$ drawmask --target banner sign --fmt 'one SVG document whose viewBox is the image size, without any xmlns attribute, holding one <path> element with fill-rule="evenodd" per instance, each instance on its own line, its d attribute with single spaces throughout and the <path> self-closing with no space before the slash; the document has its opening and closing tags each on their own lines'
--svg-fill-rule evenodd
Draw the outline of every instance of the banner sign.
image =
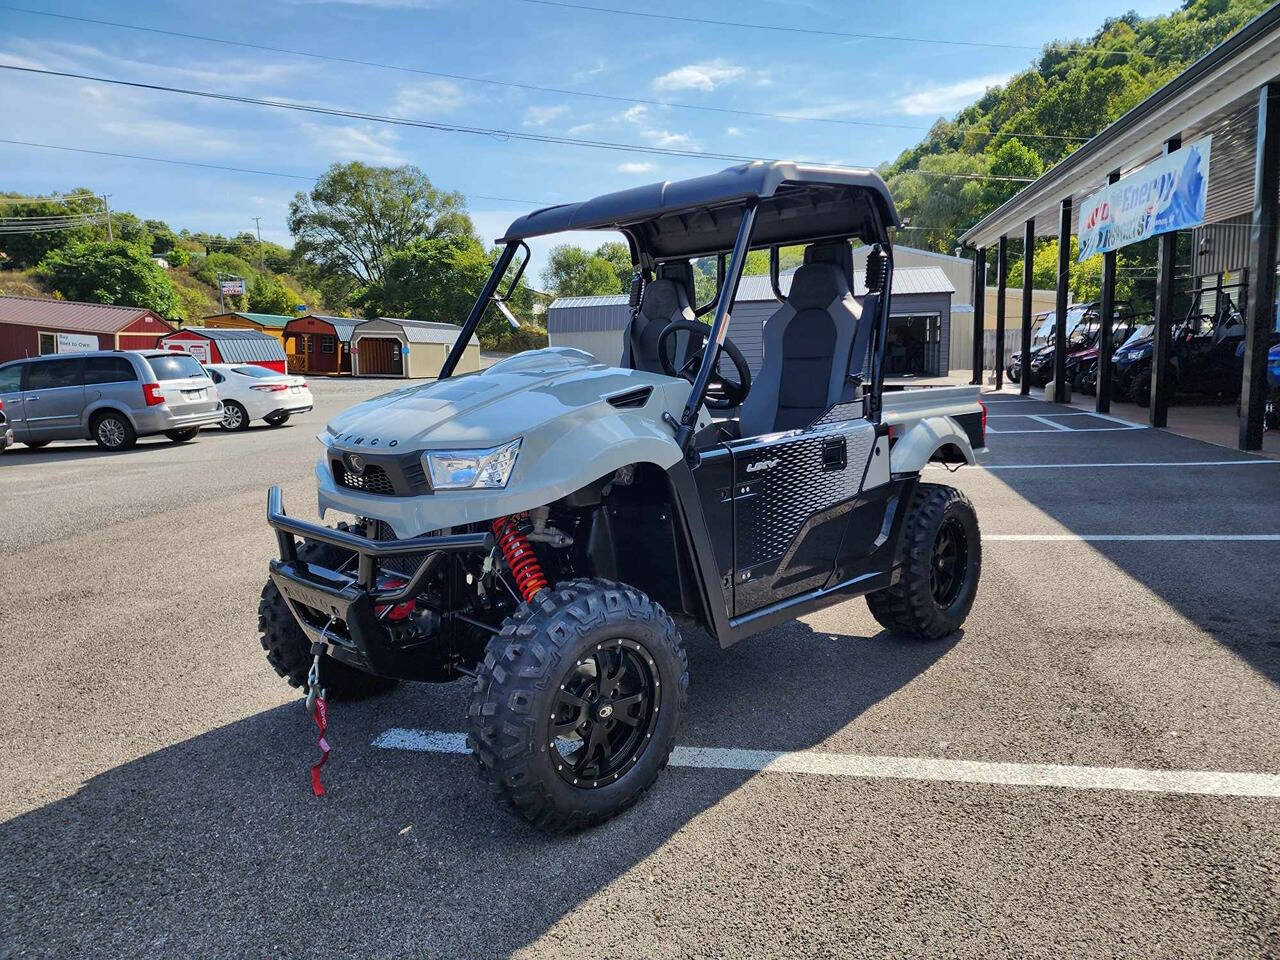
<svg viewBox="0 0 1280 960">
<path fill-rule="evenodd" d="M 56 336 L 56 353 L 66 353 L 88 351 L 95 351 L 100 349 L 99 338 L 93 334 L 68 333 L 58 332 Z"/>
<path fill-rule="evenodd" d="M 1082 204 L 1078 220 L 1079 256 L 1081 262 L 1096 254 L 1109 252 L 1156 235 L 1201 225 L 1204 221 L 1212 136 L 1208 136 L 1159 158 L 1141 169 L 1100 190 Z"/>
</svg>

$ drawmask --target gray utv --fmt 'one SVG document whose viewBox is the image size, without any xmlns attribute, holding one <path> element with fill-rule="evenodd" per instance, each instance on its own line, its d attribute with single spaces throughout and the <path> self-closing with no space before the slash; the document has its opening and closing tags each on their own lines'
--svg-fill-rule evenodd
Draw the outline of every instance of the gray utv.
<svg viewBox="0 0 1280 960">
<path fill-rule="evenodd" d="M 723 646 L 825 606 L 864 594 L 877 622 L 906 640 L 931 641 L 958 630 L 974 602 L 981 567 L 978 522 L 968 499 L 952 488 L 920 481 L 929 460 L 969 464 L 984 445 L 985 411 L 974 387 L 884 393 L 882 375 L 893 265 L 889 230 L 899 222 L 887 187 L 872 171 L 756 162 L 687 181 L 660 183 L 534 212 L 512 223 L 492 271 L 437 379 L 358 404 L 328 424 L 316 473 L 320 512 L 354 518 L 331 528 L 286 516 L 278 487 L 269 492 L 268 517 L 280 544 L 260 605 L 261 640 L 273 668 L 291 683 L 341 699 L 370 695 L 401 681 L 471 680 L 467 741 L 483 774 L 512 809 L 543 830 L 577 829 L 601 822 L 634 803 L 666 764 L 686 710 L 689 669 L 675 614 L 698 623 Z M 512 356 L 477 374 L 453 376 L 456 362 L 486 309 L 504 303 L 528 260 L 526 238 L 585 228 L 622 232 L 633 258 L 632 317 L 615 367 L 574 349 L 552 347 Z M 752 249 L 770 250 L 772 285 L 781 305 L 762 327 L 762 361 L 755 373 L 726 333 L 744 262 Z M 716 258 L 717 294 L 707 305 L 695 302 L 691 258 Z M 807 245 L 785 293 L 779 278 L 779 247 Z M 864 297 L 854 298 L 853 241 L 869 245 Z"/>
</svg>

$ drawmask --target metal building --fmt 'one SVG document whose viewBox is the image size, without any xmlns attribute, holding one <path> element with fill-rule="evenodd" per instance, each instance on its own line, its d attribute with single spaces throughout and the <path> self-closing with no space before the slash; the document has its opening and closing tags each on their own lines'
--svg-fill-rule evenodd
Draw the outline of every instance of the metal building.
<svg viewBox="0 0 1280 960">
<path fill-rule="evenodd" d="M 98 350 L 154 348 L 160 337 L 173 331 L 173 326 L 151 311 L 144 308 L 4 295 L 0 300 L 0 362 L 45 354 Z"/>
<path fill-rule="evenodd" d="M 951 300 L 956 289 L 940 267 L 896 268 L 893 276 L 892 313 L 886 352 L 886 376 L 945 376 L 949 371 Z M 558 299 L 548 308 L 547 321 L 550 345 L 575 347 L 591 354 L 604 363 L 617 364 L 622 358 L 624 333 L 631 315 L 626 295 Z M 779 307 L 767 275 L 742 276 L 731 313 L 728 336 L 741 350 L 754 374 L 763 362 L 762 347 L 763 324 Z M 866 295 L 863 272 L 855 267 L 855 299 Z M 789 290 L 791 271 L 781 273 L 778 284 L 784 294 Z"/>
<path fill-rule="evenodd" d="M 284 330 L 285 347 L 288 352 L 290 372 L 314 374 L 352 373 L 351 342 L 355 328 L 362 322 L 359 318 L 338 317 L 312 314 L 290 320 Z"/>
<path fill-rule="evenodd" d="M 186 327 L 161 338 L 157 345 L 165 349 L 189 353 L 204 363 L 236 363 L 262 366 L 282 374 L 287 372 L 285 352 L 280 342 L 275 338 L 251 329 L 233 329 Z"/>
<path fill-rule="evenodd" d="M 1204 155 L 1204 169 L 1187 175 L 1195 185 L 1203 222 L 1190 231 L 1182 223 L 1195 223 L 1195 217 L 1171 220 L 1172 225 L 1134 236 L 1153 237 L 1158 250 L 1148 416 L 1152 427 L 1169 427 L 1169 405 L 1175 394 L 1174 339 L 1178 229 L 1191 234 L 1195 244 L 1191 282 L 1226 271 L 1243 273 L 1247 281 L 1242 297 L 1245 325 L 1238 444 L 1242 450 L 1261 450 L 1268 392 L 1267 353 L 1276 328 L 1278 219 L 1280 212 L 1280 6 L 1273 5 L 964 233 L 960 240 L 974 249 L 979 276 L 985 273 L 988 252 L 994 253 L 1000 307 L 1004 302 L 1010 241 L 1017 243 L 1029 261 L 1037 237 L 1065 237 L 1097 229 L 1097 219 L 1081 226 L 1079 212 L 1097 210 L 1107 187 L 1119 191 L 1141 188 L 1147 168 L 1158 171 Z M 1112 328 L 1117 256 L 1109 244 L 1099 244 L 1103 252 L 1101 342 L 1096 410 L 1106 413 L 1111 405 Z M 1071 264 L 1069 243 L 1059 243 L 1054 401 L 1067 400 L 1065 315 Z M 1029 304 L 1009 322 L 1026 351 L 1031 338 Z M 972 322 L 978 340 L 984 325 L 985 303 L 979 299 Z M 975 350 L 974 382 L 980 382 L 984 358 Z M 1184 196 L 1171 187 L 1172 199 L 1182 201 Z M 1159 212 L 1147 221 L 1159 226 Z"/>
<path fill-rule="evenodd" d="M 359 323 L 351 334 L 352 372 L 358 376 L 382 376 L 416 378 L 431 378 L 437 375 L 462 329 L 454 324 L 381 317 Z M 475 372 L 480 366 L 479 340 L 473 334 L 457 365 L 455 373 Z"/>
</svg>

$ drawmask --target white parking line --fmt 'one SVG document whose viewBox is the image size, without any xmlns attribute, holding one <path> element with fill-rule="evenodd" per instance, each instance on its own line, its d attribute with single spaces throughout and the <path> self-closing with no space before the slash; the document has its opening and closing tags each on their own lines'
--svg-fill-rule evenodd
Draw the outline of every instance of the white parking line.
<svg viewBox="0 0 1280 960">
<path fill-rule="evenodd" d="M 1221 541 L 1280 541 L 1280 534 L 1188 534 L 981 534 L 982 542 L 1165 542 L 1196 541 L 1208 542 Z"/>
<path fill-rule="evenodd" d="M 988 471 L 1043 469 L 1084 469 L 1107 468 L 1173 468 L 1257 465 L 1280 466 L 1280 460 L 1258 459 L 1225 461 L 1173 461 L 1151 462 L 1102 462 L 1078 463 L 1009 464 L 997 465 L 977 464 L 978 469 Z M 931 464 L 928 469 L 947 469 L 943 464 Z"/>
<path fill-rule="evenodd" d="M 670 765 L 704 769 L 719 769 L 876 779 L 899 779 L 1008 786 L 1049 787 L 1078 790 L 1106 790 L 1233 797 L 1280 797 L 1280 775 L 1267 773 L 1166 770 L 1114 767 L 1011 763 L 833 753 L 813 751 L 771 751 L 724 748 L 677 746 L 672 753 Z M 372 745 L 378 748 L 452 754 L 469 753 L 463 733 L 392 728 L 377 736 Z"/>
<path fill-rule="evenodd" d="M 1046 417 L 1037 415 L 1027 415 L 1029 419 L 1033 420 L 1051 427 L 1057 430 L 1071 432 L 1072 428 L 1048 419 Z"/>
<path fill-rule="evenodd" d="M 1150 428 L 1144 425 L 1130 424 L 1126 426 L 1108 427 L 1074 428 L 1057 425 L 1059 430 L 1073 434 L 1099 432 L 1119 432 L 1135 430 L 1145 430 Z M 995 430 L 988 427 L 987 434 L 992 435 L 1034 434 L 1045 435 L 1056 435 L 1058 430 L 1017 429 L 1011 430 Z M 1041 418 L 1030 415 L 1021 415 L 1037 420 Z"/>
</svg>

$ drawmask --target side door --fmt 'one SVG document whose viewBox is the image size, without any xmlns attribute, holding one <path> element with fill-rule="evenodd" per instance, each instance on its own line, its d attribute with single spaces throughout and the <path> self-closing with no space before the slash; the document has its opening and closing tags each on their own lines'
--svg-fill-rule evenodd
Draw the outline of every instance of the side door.
<svg viewBox="0 0 1280 960">
<path fill-rule="evenodd" d="M 23 407 L 29 438 L 34 441 L 79 438 L 85 434 L 81 419 L 84 406 L 83 357 L 61 357 L 33 361 L 27 366 L 23 392 Z"/>
<path fill-rule="evenodd" d="M 145 405 L 140 379 L 133 363 L 125 356 L 104 355 L 84 358 L 85 410 L 91 413 L 97 409 L 110 406 L 127 414 Z"/>
<path fill-rule="evenodd" d="M 3 403 L 3 412 L 7 422 L 7 427 L 12 429 L 16 440 L 20 441 L 26 439 L 26 425 L 23 410 L 21 384 L 25 363 L 14 363 L 0 368 L 0 403 Z"/>
<path fill-rule="evenodd" d="M 734 616 L 740 616 L 832 582 L 852 525 L 860 519 L 865 479 L 878 442 L 876 426 L 861 416 L 861 403 L 844 405 L 856 418 L 840 420 L 839 405 L 808 429 L 737 441 L 728 445 L 733 458 L 734 562 Z M 887 441 L 883 456 L 885 485 L 888 480 Z M 872 525 L 879 531 L 881 520 L 874 517 Z"/>
</svg>

